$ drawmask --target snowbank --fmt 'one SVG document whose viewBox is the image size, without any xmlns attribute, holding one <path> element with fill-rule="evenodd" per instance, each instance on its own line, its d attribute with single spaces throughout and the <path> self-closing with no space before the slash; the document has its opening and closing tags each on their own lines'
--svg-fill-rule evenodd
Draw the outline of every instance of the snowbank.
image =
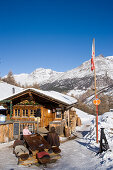
<svg viewBox="0 0 113 170">
<path fill-rule="evenodd" d="M 90 124 L 91 122 L 91 120 L 93 120 L 95 116 L 91 115 L 76 108 L 75 111 L 76 109 L 76 115 L 77 113 L 78 117 L 80 117 L 82 124 L 83 125 Z"/>
<path fill-rule="evenodd" d="M 101 128 L 104 128 L 104 132 L 109 145 L 109 147 L 110 149 L 105 152 L 102 153 L 98 155 L 101 159 L 101 163 L 105 165 L 105 164 L 111 168 L 111 167 L 113 168 L 112 164 L 113 158 L 113 113 L 109 112 L 107 112 L 102 115 L 98 117 L 98 138 L 100 142 L 100 138 Z M 90 130 L 89 133 L 83 138 L 86 140 L 87 146 L 88 148 L 92 148 L 95 152 L 98 152 L 99 151 L 100 143 L 97 144 L 96 141 L 96 124 L 95 117 L 91 122 Z"/>
<path fill-rule="evenodd" d="M 101 128 L 105 128 L 104 130 L 106 137 L 109 142 L 113 140 L 113 113 L 109 112 L 107 112 L 102 115 L 98 117 L 98 136 L 100 137 Z M 91 138 L 93 142 L 94 141 L 96 140 L 96 130 L 95 117 L 91 122 L 90 132 L 87 134 L 86 139 L 90 139 L 91 141 Z"/>
</svg>

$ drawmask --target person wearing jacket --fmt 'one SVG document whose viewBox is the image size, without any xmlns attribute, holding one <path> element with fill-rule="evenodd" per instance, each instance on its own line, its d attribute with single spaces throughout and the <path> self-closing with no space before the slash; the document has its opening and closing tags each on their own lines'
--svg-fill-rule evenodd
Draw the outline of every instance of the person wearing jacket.
<svg viewBox="0 0 113 170">
<path fill-rule="evenodd" d="M 23 136 L 26 135 L 31 135 L 32 134 L 29 130 L 27 125 L 26 124 L 23 130 Z"/>
<path fill-rule="evenodd" d="M 47 142 L 52 146 L 50 147 L 55 146 L 59 147 L 60 145 L 59 137 L 55 130 L 55 127 L 51 127 L 51 129 L 49 133 L 47 135 Z"/>
</svg>

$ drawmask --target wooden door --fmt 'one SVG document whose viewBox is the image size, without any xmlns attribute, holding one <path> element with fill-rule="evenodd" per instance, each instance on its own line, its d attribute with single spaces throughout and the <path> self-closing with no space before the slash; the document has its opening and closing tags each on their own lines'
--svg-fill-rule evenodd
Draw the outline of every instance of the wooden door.
<svg viewBox="0 0 113 170">
<path fill-rule="evenodd" d="M 43 127 L 47 127 L 52 120 L 53 122 L 53 115 L 52 111 L 45 108 L 41 109 L 42 112 L 41 117 L 41 126 Z"/>
</svg>

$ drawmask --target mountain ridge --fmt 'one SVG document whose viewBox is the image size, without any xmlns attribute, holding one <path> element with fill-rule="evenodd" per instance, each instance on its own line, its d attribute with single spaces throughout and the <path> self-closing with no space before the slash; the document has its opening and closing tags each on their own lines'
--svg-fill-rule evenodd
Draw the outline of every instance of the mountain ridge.
<svg viewBox="0 0 113 170">
<path fill-rule="evenodd" d="M 85 62 L 78 67 L 73 69 L 66 72 L 59 78 L 53 82 L 51 83 L 47 83 L 41 86 L 42 89 L 50 90 L 52 87 L 52 90 L 60 90 L 62 93 L 62 91 L 66 91 L 66 92 L 74 89 L 77 90 L 82 90 L 90 88 L 94 83 L 94 72 L 91 71 L 91 61 L 89 60 Z M 105 57 L 102 56 L 104 55 L 100 55 L 95 58 L 96 75 L 97 79 L 97 84 L 98 88 L 102 88 L 106 86 L 107 85 L 111 85 L 109 84 L 113 83 L 113 56 L 105 58 Z"/>
<path fill-rule="evenodd" d="M 14 75 L 14 77 L 17 83 L 19 83 L 22 85 L 32 85 L 35 83 L 39 84 L 40 88 L 43 90 L 54 90 L 60 92 L 65 92 L 71 94 L 71 92 L 74 91 L 80 91 L 77 93 L 81 93 L 83 91 L 85 92 L 87 89 L 92 87 L 94 83 L 94 72 L 91 71 L 91 60 L 88 60 L 79 66 L 71 70 L 64 72 L 60 72 L 54 71 L 51 69 L 38 68 L 31 73 L 30 74 L 24 73 L 18 75 Z M 113 56 L 110 56 L 104 57 L 102 54 L 96 57 L 95 58 L 96 75 L 97 79 L 97 88 L 104 88 L 105 86 L 113 84 Z M 74 92 L 72 93 L 73 95 L 74 93 Z"/>
</svg>

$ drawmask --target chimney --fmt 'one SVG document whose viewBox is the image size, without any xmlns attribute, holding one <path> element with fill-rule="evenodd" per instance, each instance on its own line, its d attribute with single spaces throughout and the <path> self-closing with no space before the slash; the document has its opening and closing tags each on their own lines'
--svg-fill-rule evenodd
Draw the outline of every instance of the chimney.
<svg viewBox="0 0 113 170">
<path fill-rule="evenodd" d="M 15 92 L 15 88 L 13 86 L 12 90 L 12 94 L 16 93 Z"/>
</svg>

